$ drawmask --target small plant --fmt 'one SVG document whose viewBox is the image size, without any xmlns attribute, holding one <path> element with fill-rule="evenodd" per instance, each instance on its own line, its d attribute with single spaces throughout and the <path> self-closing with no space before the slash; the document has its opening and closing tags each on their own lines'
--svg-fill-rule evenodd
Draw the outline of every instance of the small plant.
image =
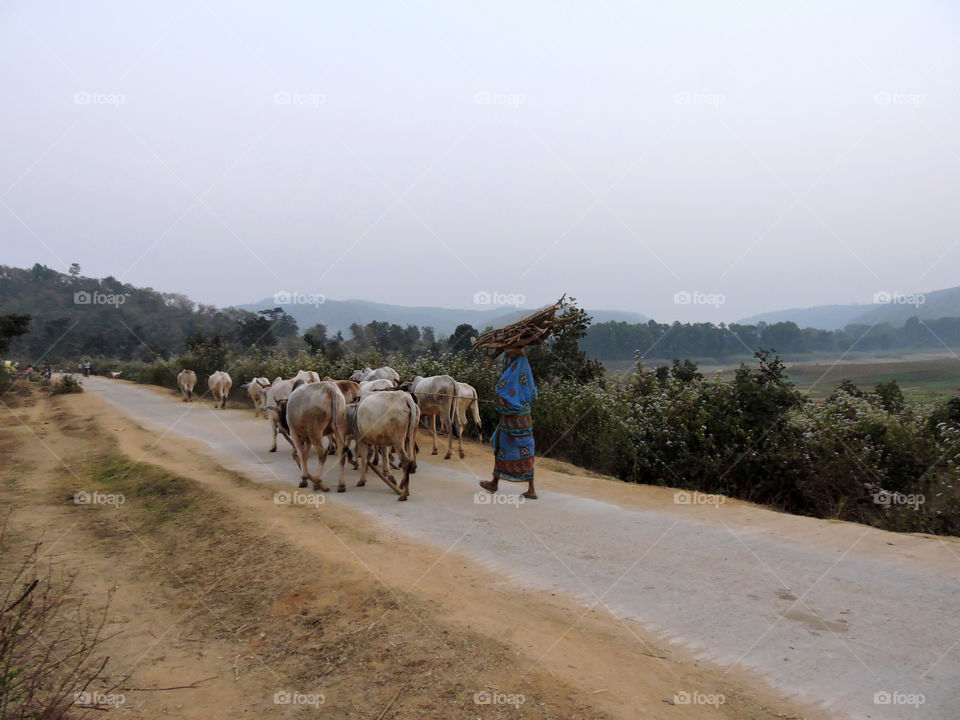
<svg viewBox="0 0 960 720">
<path fill-rule="evenodd" d="M 95 709 L 105 709 L 87 701 L 89 697 L 100 697 L 103 674 L 108 659 L 95 656 L 104 639 L 103 633 L 110 601 L 95 617 L 86 612 L 73 589 L 73 578 L 59 573 L 55 568 L 41 569 L 40 542 L 19 554 L 5 526 L 0 529 L 0 601 L 2 608 L 0 619 L 0 717 L 12 720 L 31 718 L 55 719 L 85 717 Z"/>
<path fill-rule="evenodd" d="M 54 395 L 76 393 L 80 393 L 84 391 L 81 381 L 73 375 L 66 374 L 50 385 L 50 394 Z"/>
</svg>

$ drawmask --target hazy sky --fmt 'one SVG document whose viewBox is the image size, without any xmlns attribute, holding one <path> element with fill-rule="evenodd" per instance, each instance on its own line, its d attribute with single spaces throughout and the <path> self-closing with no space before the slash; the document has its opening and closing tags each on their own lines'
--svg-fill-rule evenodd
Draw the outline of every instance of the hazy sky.
<svg viewBox="0 0 960 720">
<path fill-rule="evenodd" d="M 831 303 L 869 302 L 878 290 L 922 291 L 960 285 L 960 6 L 955 2 L 531 2 L 435 3 L 47 2 L 0 0 L 0 263 L 27 266 L 38 261 L 60 270 L 79 261 L 86 276 L 108 276 L 222 305 L 247 302 L 285 290 L 395 303 L 472 307 L 475 291 L 521 294 L 534 306 L 571 292 L 588 307 L 636 310 L 661 320 L 733 320 L 763 310 Z M 676 304 L 677 292 L 700 293 L 691 304 Z"/>
</svg>

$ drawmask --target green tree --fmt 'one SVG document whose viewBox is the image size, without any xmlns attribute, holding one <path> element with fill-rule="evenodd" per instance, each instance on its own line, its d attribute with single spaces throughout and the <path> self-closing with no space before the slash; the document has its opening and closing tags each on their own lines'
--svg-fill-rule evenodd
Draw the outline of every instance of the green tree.
<svg viewBox="0 0 960 720">
<path fill-rule="evenodd" d="M 318 323 L 310 328 L 304 333 L 303 338 L 309 347 L 311 353 L 323 352 L 328 340 L 327 335 L 327 329 L 324 324 Z"/>
<path fill-rule="evenodd" d="M 450 337 L 448 341 L 450 352 L 461 352 L 471 349 L 471 338 L 477 337 L 479 333 L 473 326 L 467 323 L 464 323 L 457 326 L 454 332 Z"/>
<path fill-rule="evenodd" d="M 10 343 L 14 337 L 25 334 L 29 331 L 31 317 L 29 314 L 16 313 L 0 316 L 0 353 L 4 353 L 9 349 Z"/>
</svg>

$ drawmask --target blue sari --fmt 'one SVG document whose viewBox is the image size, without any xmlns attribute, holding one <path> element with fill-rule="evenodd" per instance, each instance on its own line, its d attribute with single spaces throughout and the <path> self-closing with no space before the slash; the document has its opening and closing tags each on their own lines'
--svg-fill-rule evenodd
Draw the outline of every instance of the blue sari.
<svg viewBox="0 0 960 720">
<path fill-rule="evenodd" d="M 522 355 L 514 359 L 506 358 L 504 370 L 497 383 L 494 407 L 500 415 L 500 421 L 492 439 L 495 460 L 494 477 L 514 482 L 525 482 L 533 480 L 534 474 L 535 447 L 532 429 L 531 403 L 538 395 L 528 360 Z"/>
</svg>

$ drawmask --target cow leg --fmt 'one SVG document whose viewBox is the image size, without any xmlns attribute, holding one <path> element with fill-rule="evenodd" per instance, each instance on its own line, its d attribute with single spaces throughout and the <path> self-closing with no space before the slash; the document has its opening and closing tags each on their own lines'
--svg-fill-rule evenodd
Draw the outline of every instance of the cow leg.
<svg viewBox="0 0 960 720">
<path fill-rule="evenodd" d="M 455 419 L 456 425 L 455 429 L 457 434 L 458 446 L 458 454 L 460 459 L 463 459 L 465 456 L 462 446 L 462 440 L 463 428 L 466 422 L 465 417 L 462 423 L 460 419 L 461 418 L 457 417 Z"/>
<path fill-rule="evenodd" d="M 398 498 L 398 501 L 407 501 L 409 494 L 409 476 L 410 462 L 403 462 L 404 469 L 403 478 L 400 485 L 401 492 Z"/>
<path fill-rule="evenodd" d="M 340 473 L 338 487 L 338 492 L 345 492 L 346 488 L 345 483 L 345 466 L 346 460 L 345 443 L 341 440 L 337 445 L 339 452 L 339 458 Z"/>
<path fill-rule="evenodd" d="M 360 458 L 361 470 L 360 478 L 357 483 L 358 488 L 364 486 L 366 482 L 366 476 L 369 460 L 369 456 L 368 447 L 358 442 L 357 445 L 357 453 Z"/>
<path fill-rule="evenodd" d="M 307 481 L 310 477 L 308 472 L 309 454 L 310 447 L 308 438 L 302 438 L 295 433 L 292 439 L 294 444 L 295 451 L 299 459 L 298 463 L 300 467 L 301 477 L 299 487 L 303 488 L 307 486 Z"/>
<path fill-rule="evenodd" d="M 271 448 L 270 447 L 269 452 L 276 452 L 277 448 L 277 443 L 278 425 L 277 421 L 275 417 L 271 415 L 271 427 L 273 440 Z"/>
<path fill-rule="evenodd" d="M 450 459 L 452 456 L 452 446 L 454 435 L 454 431 L 449 414 L 446 418 L 441 418 L 441 425 L 448 435 L 448 448 L 444 459 Z"/>
<path fill-rule="evenodd" d="M 328 492 L 329 488 L 322 481 L 326 457 L 326 453 L 323 449 L 322 436 L 318 438 L 313 438 L 317 451 L 319 462 L 320 463 L 319 472 L 315 478 L 312 476 L 314 492 L 318 489 L 322 490 L 324 492 Z M 339 487 L 337 491 L 342 491 Z"/>
<path fill-rule="evenodd" d="M 431 423 L 431 428 L 433 443 L 432 455 L 438 455 L 437 444 L 436 415 L 430 415 Z"/>
</svg>

